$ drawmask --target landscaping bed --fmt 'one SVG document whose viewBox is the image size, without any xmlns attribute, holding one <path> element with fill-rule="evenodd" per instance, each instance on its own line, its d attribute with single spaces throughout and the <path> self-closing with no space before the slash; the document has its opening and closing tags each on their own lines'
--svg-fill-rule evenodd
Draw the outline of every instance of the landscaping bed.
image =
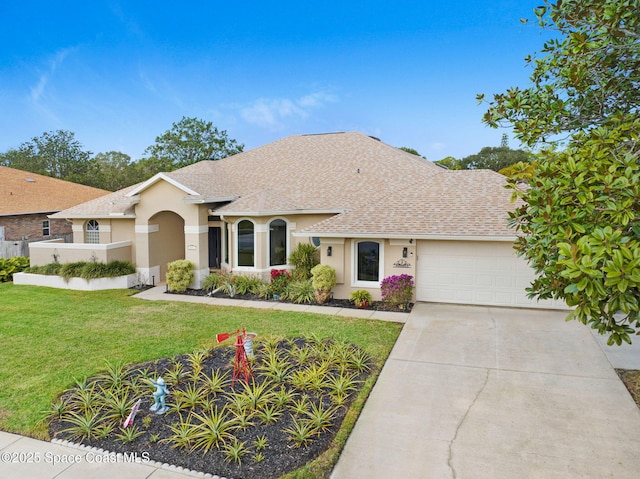
<svg viewBox="0 0 640 479">
<path fill-rule="evenodd" d="M 227 293 L 223 291 L 218 291 L 214 293 L 201 289 L 189 289 L 179 293 L 166 290 L 166 294 L 178 294 L 194 296 L 205 296 L 238 300 L 258 301 L 295 304 L 294 302 L 288 299 L 267 299 L 251 293 L 241 294 L 236 294 L 232 297 Z M 318 303 L 303 303 L 306 304 L 312 304 L 316 306 L 333 307 L 379 311 L 411 312 L 414 303 L 409 303 L 405 309 L 401 310 L 392 307 L 387 303 L 380 301 L 372 301 L 365 307 L 357 307 L 354 302 L 348 299 L 336 299 L 331 297 L 328 302 L 320 304 Z"/>
<path fill-rule="evenodd" d="M 242 377 L 231 384 L 236 347 L 231 346 L 153 361 L 129 367 L 109 364 L 103 374 L 81 382 L 74 388 L 64 393 L 51 407 L 50 437 L 69 440 L 113 452 L 136 453 L 141 457 L 198 471 L 227 477 L 261 479 L 276 478 L 293 471 L 315 459 L 331 447 L 344 419 L 371 372 L 371 359 L 363 350 L 347 342 L 311 337 L 290 339 L 276 338 L 254 343 L 255 359 L 250 362 L 254 378 L 245 382 Z M 161 416 L 148 411 L 154 402 L 152 380 L 161 376 L 167 383 L 169 392 L 166 402 L 170 410 Z M 141 402 L 133 425 L 123 429 L 122 424 L 139 397 Z"/>
</svg>

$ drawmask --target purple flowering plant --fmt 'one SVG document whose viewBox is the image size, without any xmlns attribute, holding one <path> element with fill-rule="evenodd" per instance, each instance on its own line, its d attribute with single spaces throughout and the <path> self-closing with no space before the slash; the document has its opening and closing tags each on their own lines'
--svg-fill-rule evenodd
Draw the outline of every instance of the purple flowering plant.
<svg viewBox="0 0 640 479">
<path fill-rule="evenodd" d="M 383 279 L 381 283 L 381 294 L 383 302 L 395 308 L 402 305 L 406 308 L 411 301 L 414 283 L 413 280 L 413 276 L 405 274 L 393 275 Z"/>
</svg>

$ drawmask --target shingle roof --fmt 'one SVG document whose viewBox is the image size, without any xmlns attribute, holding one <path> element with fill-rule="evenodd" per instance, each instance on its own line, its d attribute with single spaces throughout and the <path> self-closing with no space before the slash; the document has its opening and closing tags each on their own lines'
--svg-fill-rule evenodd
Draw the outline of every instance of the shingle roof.
<svg viewBox="0 0 640 479">
<path fill-rule="evenodd" d="M 514 236 L 514 232 L 507 227 L 508 212 L 513 210 L 515 206 L 511 201 L 511 192 L 505 189 L 505 178 L 498 173 L 488 170 L 464 170 L 460 171 L 445 171 L 427 184 L 420 182 L 413 182 L 401 191 L 397 191 L 381 199 L 381 201 L 358 208 L 353 208 L 301 231 L 312 235 L 357 236 L 375 235 L 380 236 Z"/>
<path fill-rule="evenodd" d="M 507 212 L 514 208 L 503 176 L 487 170 L 449 171 L 421 158 L 362 134 L 352 132 L 293 136 L 217 161 L 202 161 L 172 172 L 162 174 L 146 182 L 67 210 L 58 215 L 66 217 L 134 214 L 133 196 L 144 193 L 144 189 L 155 181 L 168 180 L 184 187 L 186 201 L 209 203 L 226 198 L 236 200 L 221 204 L 215 212 L 228 215 L 264 215 L 299 212 L 333 212 L 337 215 L 304 230 L 315 235 L 365 234 L 378 235 L 455 235 L 514 236 L 506 225 Z"/>
<path fill-rule="evenodd" d="M 63 210 L 72 206 L 109 193 L 108 191 L 57 179 L 29 172 L 3 166 L 0 166 L 0 215 L 13 215 L 39 213 L 46 213 Z"/>
</svg>

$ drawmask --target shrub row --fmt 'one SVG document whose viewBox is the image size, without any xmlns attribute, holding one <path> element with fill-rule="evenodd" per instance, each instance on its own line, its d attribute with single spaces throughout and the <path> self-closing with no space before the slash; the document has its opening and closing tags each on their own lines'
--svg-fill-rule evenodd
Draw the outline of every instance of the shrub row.
<svg viewBox="0 0 640 479">
<path fill-rule="evenodd" d="M 122 276 L 135 273 L 136 271 L 135 266 L 130 262 L 116 260 L 108 263 L 96 262 L 73 262 L 61 264 L 59 263 L 51 263 L 40 266 L 30 266 L 23 271 L 27 273 L 62 276 L 66 281 L 74 277 L 82 278 L 87 280 L 91 279 Z"/>
</svg>

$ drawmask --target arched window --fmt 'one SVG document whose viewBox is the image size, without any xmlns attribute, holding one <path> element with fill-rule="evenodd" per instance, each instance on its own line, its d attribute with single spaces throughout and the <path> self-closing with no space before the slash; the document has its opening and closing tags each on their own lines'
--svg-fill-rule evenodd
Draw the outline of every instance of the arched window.
<svg viewBox="0 0 640 479">
<path fill-rule="evenodd" d="M 269 222 L 269 266 L 277 266 L 286 265 L 287 259 L 287 222 L 281 219 L 277 219 Z"/>
<path fill-rule="evenodd" d="M 380 243 L 373 241 L 361 241 L 356 244 L 355 258 L 356 262 L 356 282 L 380 282 L 380 272 L 382 263 L 381 258 Z"/>
<path fill-rule="evenodd" d="M 99 223 L 95 220 L 89 220 L 86 225 L 86 229 L 85 240 L 86 243 L 95 244 L 99 244 Z"/>
<path fill-rule="evenodd" d="M 253 267 L 255 266 L 254 260 L 255 254 L 254 224 L 248 220 L 241 220 L 237 226 L 237 250 L 238 266 Z"/>
</svg>

